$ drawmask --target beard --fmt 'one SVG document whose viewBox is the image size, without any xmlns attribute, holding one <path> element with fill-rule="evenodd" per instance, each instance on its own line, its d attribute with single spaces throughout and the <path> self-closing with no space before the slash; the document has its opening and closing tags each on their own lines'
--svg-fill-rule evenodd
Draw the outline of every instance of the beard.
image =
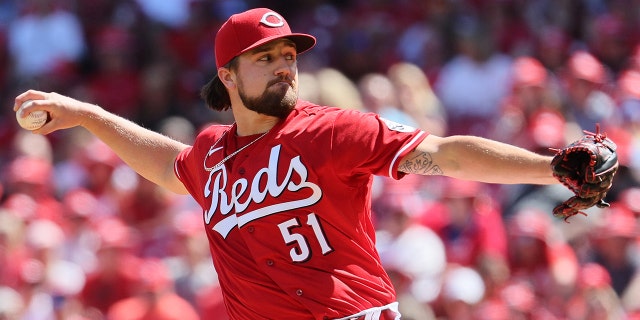
<svg viewBox="0 0 640 320">
<path fill-rule="evenodd" d="M 250 97 L 245 93 L 243 85 L 241 81 L 239 82 L 238 91 L 239 96 L 245 107 L 260 114 L 277 117 L 282 119 L 288 116 L 294 108 L 299 97 L 292 84 L 287 85 L 283 84 L 281 78 L 268 83 L 265 91 L 259 97 Z"/>
</svg>

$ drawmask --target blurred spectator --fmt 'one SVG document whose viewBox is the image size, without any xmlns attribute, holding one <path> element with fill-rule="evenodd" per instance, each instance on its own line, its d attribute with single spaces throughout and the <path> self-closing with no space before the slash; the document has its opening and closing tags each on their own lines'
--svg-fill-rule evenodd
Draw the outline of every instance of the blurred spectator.
<svg viewBox="0 0 640 320">
<path fill-rule="evenodd" d="M 390 67 L 387 73 L 389 78 L 393 84 L 398 96 L 398 107 L 412 117 L 412 120 L 416 122 L 419 127 L 424 129 L 433 134 L 443 136 L 447 130 L 446 125 L 446 113 L 438 98 L 433 91 L 426 75 L 420 68 L 413 64 L 401 62 L 395 64 Z"/>
<path fill-rule="evenodd" d="M 436 30 L 433 19 L 422 19 L 416 21 L 411 25 L 404 29 L 398 40 L 397 50 L 402 60 L 407 63 L 413 64 L 425 71 L 425 75 L 430 78 L 436 78 L 446 58 L 446 50 L 443 35 Z M 431 4 L 426 4 L 417 2 L 415 5 L 429 6 Z M 431 11 L 425 10 L 421 12 L 429 12 Z"/>
<path fill-rule="evenodd" d="M 7 209 L 5 203 L 0 209 L 0 287 L 8 287 L 17 290 L 21 288 L 20 277 L 20 266 L 24 260 L 28 257 L 27 249 L 23 242 L 25 225 L 24 220 L 19 216 L 15 214 L 9 209 Z"/>
<path fill-rule="evenodd" d="M 388 120 L 414 127 L 418 127 L 418 123 L 414 120 L 410 114 L 400 108 L 398 92 L 389 78 L 385 74 L 379 73 L 371 73 L 363 76 L 358 83 L 359 91 L 363 101 L 363 104 L 368 111 L 376 113 Z"/>
<path fill-rule="evenodd" d="M 3 156 L 10 158 L 25 157 L 42 159 L 48 162 L 54 162 L 54 157 L 52 145 L 46 136 L 34 135 L 30 132 L 26 130 L 20 130 L 14 135 L 10 151 Z M 7 161 L 12 159 L 6 159 Z"/>
<path fill-rule="evenodd" d="M 522 281 L 513 281 L 508 283 L 497 292 L 496 292 L 494 296 L 486 300 L 495 303 L 501 300 L 509 311 L 509 319 L 533 319 L 540 318 L 544 319 L 544 310 L 538 311 L 538 307 L 536 305 L 536 299 L 533 287 L 529 283 Z"/>
<path fill-rule="evenodd" d="M 632 51 L 633 45 L 632 30 L 635 26 L 629 25 L 625 25 L 624 16 L 627 12 L 607 12 L 596 16 L 591 22 L 589 27 L 586 31 L 586 41 L 589 47 L 589 50 L 615 74 L 619 73 L 625 67 L 628 62 L 628 58 Z M 612 8 L 616 6 L 616 4 L 612 4 Z M 628 8 L 619 8 L 625 10 Z"/>
<path fill-rule="evenodd" d="M 97 261 L 96 268 L 88 273 L 86 284 L 79 296 L 82 303 L 94 313 L 106 314 L 110 307 L 116 302 L 134 295 L 139 284 L 139 276 L 140 258 L 136 256 L 136 237 L 132 229 L 116 218 L 107 218 L 95 222 L 93 229 L 100 238 L 100 246 L 97 251 Z"/>
<path fill-rule="evenodd" d="M 477 305 L 484 299 L 485 291 L 485 286 L 482 278 L 478 272 L 474 269 L 466 267 L 453 267 L 445 273 L 442 294 L 442 300 L 444 312 L 443 316 L 447 319 L 452 320 L 461 320 L 474 319 Z"/>
<path fill-rule="evenodd" d="M 196 128 L 190 121 L 183 117 L 177 116 L 163 118 L 159 125 L 159 132 L 171 137 L 176 140 L 184 143 L 188 144 L 192 143 L 195 138 L 196 133 Z"/>
<path fill-rule="evenodd" d="M 153 259 L 147 259 L 142 261 L 137 270 L 136 268 L 137 276 L 141 283 L 134 296 L 120 300 L 113 304 L 109 309 L 106 317 L 111 320 L 145 320 L 149 319 L 166 320 L 196 320 L 200 319 L 196 311 L 188 302 L 177 295 L 173 290 L 170 276 L 167 268 L 161 260 Z"/>
<path fill-rule="evenodd" d="M 341 11 L 340 22 L 333 30 L 331 40 L 336 51 L 332 50 L 330 64 L 345 73 L 346 76 L 357 81 L 367 73 L 382 73 L 397 59 L 394 45 L 389 45 L 397 40 L 397 34 L 404 17 L 414 13 L 406 10 L 402 10 L 383 1 L 354 1 Z"/>
<path fill-rule="evenodd" d="M 483 281 L 483 292 L 488 296 L 493 295 L 495 290 L 504 285 L 509 276 L 509 267 L 507 259 L 507 238 L 504 223 L 500 209 L 490 198 L 488 185 L 474 182 L 452 179 L 446 179 L 442 187 L 442 193 L 439 198 L 442 205 L 440 209 L 436 206 L 423 211 L 419 218 L 422 223 L 435 231 L 442 240 L 445 246 L 448 265 L 452 265 L 472 268 L 479 273 Z"/>
<path fill-rule="evenodd" d="M 54 156 L 54 166 L 53 179 L 55 183 L 55 192 L 58 197 L 62 198 L 68 192 L 75 189 L 87 187 L 88 175 L 88 168 L 85 167 L 85 156 L 82 150 L 92 139 L 88 132 L 80 130 L 73 130 L 65 134 L 62 139 L 55 141 Z"/>
<path fill-rule="evenodd" d="M 113 151 L 106 146 L 103 142 L 94 138 L 92 138 L 80 145 L 77 152 L 79 169 L 83 171 L 82 177 L 87 178 L 81 185 L 94 195 L 98 201 L 99 205 L 93 215 L 99 217 L 116 216 L 119 212 L 121 199 L 125 190 L 130 190 L 136 185 L 138 177 L 130 175 L 125 172 L 121 171 L 121 175 L 118 175 L 118 169 L 122 166 L 122 162 Z"/>
<path fill-rule="evenodd" d="M 63 259 L 78 264 L 86 274 L 96 269 L 98 263 L 96 253 L 100 245 L 100 239 L 93 229 L 91 223 L 95 218 L 94 214 L 97 210 L 99 203 L 95 196 L 85 189 L 80 188 L 66 192 L 62 200 L 64 215 L 63 231 L 65 232 L 65 239 L 60 247 L 60 254 Z"/>
<path fill-rule="evenodd" d="M 620 205 L 628 209 L 636 218 L 640 218 L 640 187 L 629 187 L 622 192 L 619 197 Z"/>
<path fill-rule="evenodd" d="M 5 1 L 0 4 L 0 70 L 7 70 L 0 73 L 0 88 L 4 88 L 12 77 L 11 67 L 11 56 L 9 53 L 9 34 L 8 25 L 15 20 L 17 1 Z"/>
<path fill-rule="evenodd" d="M 558 148 L 568 143 L 565 139 L 565 119 L 561 112 L 561 103 L 559 93 L 555 90 L 550 76 L 545 68 L 537 59 L 527 56 L 523 56 L 515 59 L 512 65 L 511 80 L 511 92 L 501 104 L 501 113 L 493 130 L 492 136 L 496 139 L 511 143 L 532 150 L 547 152 L 549 147 Z"/>
<path fill-rule="evenodd" d="M 9 320 L 14 319 L 19 319 L 21 311 L 24 308 L 23 303 L 24 303 L 22 298 L 18 292 L 12 288 L 4 286 L 0 286 L 0 319 L 5 319 Z"/>
<path fill-rule="evenodd" d="M 173 216 L 170 222 L 174 229 L 171 247 L 166 250 L 166 256 L 165 260 L 175 284 L 175 292 L 181 297 L 189 302 L 198 309 L 205 308 L 221 308 L 217 313 L 211 313 L 201 312 L 202 317 L 208 314 L 226 314 L 221 298 L 221 293 L 217 295 L 214 292 L 219 285 L 216 271 L 211 264 L 211 258 L 209 254 L 209 248 L 206 241 L 206 235 L 201 232 L 202 223 L 198 209 L 180 211 Z M 199 301 L 199 296 L 204 292 L 210 292 L 214 296 L 219 296 L 219 300 L 213 299 L 209 301 Z"/>
<path fill-rule="evenodd" d="M 64 239 L 64 234 L 61 227 L 50 220 L 40 219 L 33 219 L 27 226 L 25 230 L 25 242 L 29 250 L 30 257 L 21 264 L 20 275 L 24 284 L 20 291 L 24 298 L 25 306 L 23 317 L 27 319 L 45 319 L 68 318 L 80 311 L 75 308 L 74 298 L 83 289 L 85 278 L 81 268 L 76 264 L 60 259 L 58 251 Z"/>
<path fill-rule="evenodd" d="M 520 210 L 508 221 L 509 249 L 509 259 L 511 274 L 509 282 L 520 282 L 530 285 L 538 302 L 536 311 L 551 317 L 548 319 L 561 319 L 566 316 L 565 304 L 573 294 L 578 276 L 579 266 L 575 253 L 571 247 L 566 243 L 561 234 L 546 212 L 534 208 Z"/>
<path fill-rule="evenodd" d="M 506 263 L 507 243 L 505 229 L 500 211 L 490 199 L 486 184 L 455 179 L 446 179 L 440 197 L 443 204 L 443 212 L 439 214 L 445 219 L 441 221 L 434 221 L 432 217 L 433 212 L 423 212 L 421 219 L 423 224 L 435 231 L 442 239 L 446 249 L 448 263 L 458 264 L 464 266 L 479 268 L 485 263 L 494 264 L 502 264 Z"/>
<path fill-rule="evenodd" d="M 153 20 L 163 25 L 170 27 L 180 27 L 184 25 L 189 18 L 189 7 L 192 2 L 198 2 L 193 0 L 168 0 L 157 2 L 159 1 L 147 0 L 136 0 L 135 2 L 139 5 L 143 12 Z"/>
<path fill-rule="evenodd" d="M 634 68 L 623 71 L 617 81 L 617 102 L 620 114 L 621 124 L 637 133 L 640 129 L 640 68 Z"/>
<path fill-rule="evenodd" d="M 187 19 L 183 23 L 168 28 L 165 32 L 158 35 L 161 39 L 157 40 L 164 48 L 157 51 L 167 51 L 149 64 L 157 70 L 159 64 L 170 70 L 170 74 L 164 75 L 164 79 L 155 79 L 156 82 L 167 82 L 175 86 L 171 88 L 161 88 L 153 94 L 160 96 L 155 102 L 161 102 L 161 99 L 171 99 L 164 104 L 171 103 L 173 108 L 178 110 L 167 110 L 173 112 L 181 110 L 179 114 L 190 115 L 194 111 L 189 111 L 190 105 L 180 105 L 177 101 L 197 101 L 201 85 L 208 79 L 208 75 L 215 72 L 215 64 L 214 55 L 212 55 L 214 42 L 212 37 L 219 26 L 219 22 L 214 17 L 213 3 L 209 1 L 193 0 L 172 0 L 173 3 L 184 2 L 180 5 L 187 6 Z M 155 1 L 140 1 L 140 3 L 146 2 L 155 6 L 160 6 Z M 153 111 L 148 111 L 147 116 L 153 116 Z M 200 120 L 193 116 L 194 121 Z M 167 6 L 164 2 L 162 5 Z"/>
<path fill-rule="evenodd" d="M 496 51 L 486 24 L 477 19 L 469 18 L 460 20 L 456 36 L 457 54 L 452 59 L 444 64 L 434 88 L 436 93 L 440 98 L 446 110 L 449 123 L 447 134 L 473 134 L 478 135 L 491 129 L 494 124 L 494 120 L 498 113 L 500 101 L 508 94 L 511 61 L 510 57 Z"/>
<path fill-rule="evenodd" d="M 119 207 L 118 216 L 122 219 L 124 223 L 133 228 L 138 232 L 140 250 L 140 254 L 146 257 L 160 257 L 164 256 L 172 240 L 170 236 L 172 233 L 171 220 L 173 200 L 177 196 L 173 194 L 146 179 L 139 178 L 133 189 L 128 192 L 124 193 L 118 201 Z"/>
<path fill-rule="evenodd" d="M 639 235 L 638 230 L 638 221 L 631 211 L 625 207 L 620 205 L 616 205 L 605 209 L 601 225 L 592 234 L 594 245 L 594 261 L 604 267 L 608 272 L 611 279 L 611 286 L 621 299 L 624 307 L 627 311 L 640 311 L 640 267 L 634 257 L 638 255 L 639 249 L 637 240 Z"/>
<path fill-rule="evenodd" d="M 378 218 L 376 223 L 378 231 L 376 235 L 378 240 L 376 245 L 379 251 L 385 269 L 391 270 L 397 285 L 399 301 L 406 301 L 406 304 L 400 306 L 402 315 L 406 306 L 408 315 L 425 314 L 432 313 L 427 304 L 436 300 L 441 284 L 441 279 L 446 267 L 446 255 L 443 242 L 433 231 L 417 223 L 414 216 L 419 210 L 411 197 L 396 194 L 381 199 L 374 204 L 375 213 Z M 409 307 L 417 305 L 423 305 L 415 311 Z"/>
<path fill-rule="evenodd" d="M 636 70 L 640 70 L 640 44 L 636 43 L 634 47 L 628 58 L 627 62 L 626 69 Z"/>
<path fill-rule="evenodd" d="M 538 31 L 534 42 L 535 48 L 534 52 L 544 67 L 554 74 L 557 74 L 562 68 L 569 55 L 569 50 L 572 44 L 572 39 L 566 30 L 556 25 L 549 24 L 533 29 Z"/>
<path fill-rule="evenodd" d="M 141 89 L 140 76 L 134 64 L 135 60 L 133 43 L 134 39 L 128 29 L 115 25 L 107 25 L 100 29 L 98 34 L 92 40 L 92 53 L 91 57 L 96 66 L 95 72 L 91 73 L 86 81 L 88 100 L 124 117 L 132 117 L 137 114 L 140 102 L 139 95 Z"/>
<path fill-rule="evenodd" d="M 489 24 L 490 32 L 494 42 L 498 51 L 514 56 L 528 53 L 532 50 L 533 32 L 528 26 L 524 18 L 526 11 L 518 9 L 523 4 L 513 1 L 503 1 L 486 4 L 483 14 L 481 18 Z"/>
<path fill-rule="evenodd" d="M 27 81 L 37 79 L 39 84 L 43 82 L 53 85 L 50 89 L 62 88 L 63 80 L 73 76 L 86 47 L 82 27 L 77 17 L 72 13 L 61 7 L 62 2 L 57 0 L 30 0 L 22 3 L 22 14 L 10 24 L 8 37 L 10 54 L 15 67 L 14 73 L 17 80 Z"/>
<path fill-rule="evenodd" d="M 322 105 L 333 105 L 345 109 L 349 109 L 364 110 L 364 103 L 359 89 L 354 82 L 338 70 L 331 68 L 324 68 L 319 70 L 314 74 L 317 82 L 317 101 L 312 101 Z M 308 90 L 310 88 L 304 87 Z"/>
<path fill-rule="evenodd" d="M 298 77 L 298 82 L 300 83 L 302 88 L 299 89 L 299 99 L 316 103 L 319 103 L 320 99 L 320 94 L 319 81 L 316 74 L 312 72 L 306 71 L 300 71 Z"/>
<path fill-rule="evenodd" d="M 600 265 L 593 263 L 587 263 L 581 269 L 579 276 L 578 287 L 574 296 L 567 307 L 568 313 L 568 319 L 625 319 L 626 312 L 623 308 L 619 298 L 611 286 L 611 279 L 607 271 Z"/>
<path fill-rule="evenodd" d="M 599 60 L 590 53 L 586 51 L 576 51 L 570 57 L 566 64 L 561 76 L 563 82 L 565 93 L 565 97 L 564 106 L 567 119 L 575 123 L 582 129 L 591 131 L 595 130 L 596 123 L 602 124 L 604 129 L 612 117 L 615 109 L 615 104 L 610 94 L 606 92 L 606 86 L 610 80 L 607 71 Z"/>
<path fill-rule="evenodd" d="M 5 177 L 8 184 L 7 194 L 9 199 L 18 201 L 13 203 L 8 199 L 7 202 L 17 215 L 25 219 L 48 219 L 60 223 L 62 219 L 62 212 L 61 205 L 53 193 L 52 174 L 52 165 L 50 161 L 44 159 L 31 156 L 20 156 L 11 161 L 6 167 Z M 31 206 L 21 206 L 26 203 L 31 203 Z"/>
<path fill-rule="evenodd" d="M 182 2 L 181 6 L 186 6 L 187 12 L 185 20 L 179 24 L 175 25 L 168 29 L 164 36 L 165 45 L 171 54 L 173 59 L 180 69 L 188 72 L 200 72 L 205 77 L 204 71 L 208 72 L 215 68 L 215 62 L 211 53 L 213 49 L 213 42 L 212 36 L 219 26 L 217 21 L 213 16 L 213 11 L 209 2 L 197 0 L 174 0 L 166 2 Z M 141 3 L 146 2 L 157 6 L 156 2 L 152 1 L 137 0 Z M 205 68 L 205 70 L 198 70 L 201 68 Z"/>
<path fill-rule="evenodd" d="M 94 43 L 92 39 L 96 39 L 104 26 L 115 24 L 126 27 L 136 23 L 135 20 L 138 19 L 142 20 L 142 15 L 133 1 L 127 0 L 85 0 L 73 2 L 73 7 L 74 11 L 82 26 L 89 50 L 93 50 Z"/>
<path fill-rule="evenodd" d="M 169 63 L 158 62 L 147 66 L 141 73 L 141 91 L 136 93 L 139 97 L 140 102 L 140 106 L 135 110 L 136 114 L 135 118 L 138 123 L 150 128 L 158 129 L 161 122 L 170 115 L 175 114 L 179 114 L 178 110 L 184 107 L 183 114 L 188 114 L 188 106 L 177 106 L 178 97 L 176 94 L 177 88 L 175 70 Z"/>
</svg>

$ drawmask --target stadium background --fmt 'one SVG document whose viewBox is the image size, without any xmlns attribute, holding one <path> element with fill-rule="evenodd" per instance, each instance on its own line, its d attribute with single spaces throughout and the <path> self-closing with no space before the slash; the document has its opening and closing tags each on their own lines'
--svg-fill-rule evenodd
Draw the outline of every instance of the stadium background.
<svg viewBox="0 0 640 320">
<path fill-rule="evenodd" d="M 105 319 L 120 319 L 147 312 L 148 305 L 164 305 L 146 317 L 167 320 L 173 312 L 186 319 L 226 319 L 196 204 L 186 197 L 170 195 L 137 176 L 103 145 L 78 128 L 41 137 L 17 128 L 12 110 L 13 98 L 27 88 L 54 91 L 92 102 L 143 125 L 189 143 L 200 128 L 210 123 L 230 123 L 230 114 L 210 112 L 199 98 L 199 88 L 214 74 L 213 33 L 229 15 L 252 7 L 267 6 L 283 14 L 295 31 L 311 33 L 319 39 L 316 48 L 300 57 L 301 96 L 317 103 L 377 112 L 389 119 L 419 127 L 435 134 L 475 134 L 511 143 L 544 153 L 570 142 L 597 123 L 619 144 L 621 167 L 609 196 L 610 209 L 593 209 L 566 224 L 549 215 L 553 206 L 570 194 L 561 186 L 499 186 L 464 182 L 435 177 L 410 177 L 399 183 L 385 179 L 376 179 L 374 206 L 380 256 L 396 283 L 404 319 L 640 319 L 640 266 L 638 223 L 640 215 L 640 49 L 640 0 L 423 0 L 247 1 L 177 0 L 4 0 L 0 2 L 0 208 L 0 319 Z"/>
</svg>

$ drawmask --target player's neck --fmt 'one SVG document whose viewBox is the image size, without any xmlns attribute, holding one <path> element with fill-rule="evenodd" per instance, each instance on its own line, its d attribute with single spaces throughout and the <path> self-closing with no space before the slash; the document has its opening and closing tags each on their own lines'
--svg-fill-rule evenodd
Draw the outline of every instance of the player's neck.
<svg viewBox="0 0 640 320">
<path fill-rule="evenodd" d="M 263 133 L 270 130 L 272 128 L 280 121 L 280 118 L 271 116 L 261 115 L 253 112 L 253 114 L 237 115 L 234 112 L 234 116 L 236 123 L 236 130 L 235 134 L 238 136 L 245 136 Z"/>
</svg>

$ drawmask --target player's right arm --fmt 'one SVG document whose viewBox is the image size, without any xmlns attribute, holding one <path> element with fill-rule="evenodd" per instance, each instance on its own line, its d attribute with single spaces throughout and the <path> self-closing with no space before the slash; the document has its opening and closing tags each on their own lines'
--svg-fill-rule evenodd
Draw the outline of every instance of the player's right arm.
<svg viewBox="0 0 640 320">
<path fill-rule="evenodd" d="M 98 106 L 77 100 L 55 93 L 50 93 L 33 90 L 29 90 L 17 96 L 15 100 L 14 111 L 26 100 L 34 100 L 28 110 L 30 112 L 41 110 L 49 112 L 51 120 L 41 128 L 33 132 L 45 135 L 58 130 L 76 127 L 83 127 L 107 144 L 123 161 L 143 177 L 159 185 L 179 194 L 186 194 L 187 190 L 174 173 L 174 161 L 179 152 L 189 146 L 161 134 L 142 127 L 126 119 L 109 112 Z"/>
</svg>

